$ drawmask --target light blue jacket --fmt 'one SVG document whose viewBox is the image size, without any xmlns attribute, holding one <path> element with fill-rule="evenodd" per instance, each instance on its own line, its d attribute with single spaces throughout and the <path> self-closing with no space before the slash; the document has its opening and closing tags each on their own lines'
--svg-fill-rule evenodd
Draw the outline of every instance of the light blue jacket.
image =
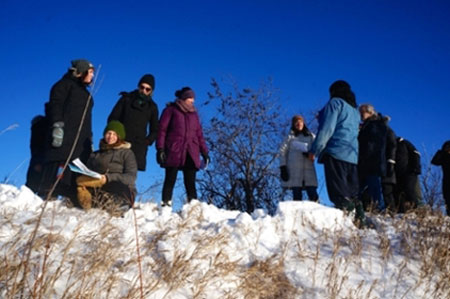
<svg viewBox="0 0 450 299">
<path fill-rule="evenodd" d="M 315 140 L 312 145 L 310 152 L 314 154 L 318 157 L 320 163 L 323 154 L 327 153 L 336 159 L 357 165 L 358 157 L 358 135 L 360 119 L 359 111 L 340 98 L 331 98 L 319 115 L 319 130 Z"/>
</svg>

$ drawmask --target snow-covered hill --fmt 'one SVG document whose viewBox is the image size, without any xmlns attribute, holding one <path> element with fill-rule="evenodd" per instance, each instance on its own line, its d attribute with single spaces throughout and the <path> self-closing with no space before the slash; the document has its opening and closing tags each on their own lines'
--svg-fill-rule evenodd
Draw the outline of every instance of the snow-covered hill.
<svg viewBox="0 0 450 299">
<path fill-rule="evenodd" d="M 10 185 L 0 185 L 0 251 L 2 258 L 0 269 L 0 298 L 11 298 L 22 294 L 23 298 L 146 298 L 450 298 L 450 217 L 411 214 L 394 217 L 371 216 L 377 228 L 373 230 L 358 230 L 353 224 L 350 217 L 339 210 L 311 202 L 281 202 L 275 216 L 270 216 L 259 210 L 251 215 L 234 211 L 227 211 L 196 201 L 184 206 L 180 213 L 174 213 L 168 208 L 161 208 L 152 203 L 138 204 L 122 218 L 113 218 L 103 211 L 94 209 L 87 212 L 67 207 L 60 201 L 48 202 L 43 210 L 44 202 L 24 186 L 19 189 Z"/>
</svg>

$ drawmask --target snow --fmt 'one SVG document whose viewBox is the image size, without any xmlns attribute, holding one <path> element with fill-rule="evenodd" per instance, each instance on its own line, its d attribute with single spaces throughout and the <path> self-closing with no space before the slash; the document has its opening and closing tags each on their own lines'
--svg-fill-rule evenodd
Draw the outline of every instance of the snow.
<svg viewBox="0 0 450 299">
<path fill-rule="evenodd" d="M 4 260 L 0 267 L 0 298 L 12 297 L 22 290 L 25 297 L 66 298 L 80 297 L 99 298 L 140 298 L 141 294 L 146 298 L 443 298 L 450 297 L 449 266 L 440 264 L 435 260 L 448 256 L 449 217 L 431 218 L 426 221 L 440 226 L 425 238 L 430 250 L 418 250 L 415 241 L 420 235 L 417 219 L 412 216 L 401 215 L 394 217 L 370 216 L 377 229 L 356 229 L 350 217 L 339 210 L 312 202 L 281 202 L 275 215 L 271 216 L 258 209 L 252 215 L 235 211 L 226 211 L 199 201 L 192 201 L 176 214 L 166 207 L 162 208 L 153 203 L 139 203 L 121 218 L 111 217 L 105 212 L 95 209 L 84 211 L 67 207 L 63 201 L 44 202 L 25 186 L 19 188 L 2 184 L 0 188 L 0 252 Z M 37 232 L 29 252 L 31 236 L 37 227 Z M 30 252 L 26 271 L 22 267 Z M 20 282 L 26 272 L 25 288 Z"/>
</svg>

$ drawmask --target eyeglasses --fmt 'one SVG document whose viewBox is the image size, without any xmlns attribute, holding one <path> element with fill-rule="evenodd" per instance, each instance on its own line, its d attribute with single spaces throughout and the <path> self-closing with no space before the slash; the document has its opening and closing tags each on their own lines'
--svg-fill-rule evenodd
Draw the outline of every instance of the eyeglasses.
<svg viewBox="0 0 450 299">
<path fill-rule="evenodd" d="M 149 92 L 153 89 L 150 87 L 140 86 L 140 90 L 144 90 L 148 92 Z"/>
</svg>

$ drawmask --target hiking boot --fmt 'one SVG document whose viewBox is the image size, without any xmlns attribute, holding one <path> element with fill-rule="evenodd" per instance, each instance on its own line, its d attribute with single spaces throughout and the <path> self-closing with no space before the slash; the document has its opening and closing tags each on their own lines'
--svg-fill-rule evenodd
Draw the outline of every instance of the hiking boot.
<svg viewBox="0 0 450 299">
<path fill-rule="evenodd" d="M 161 204 L 161 207 L 172 207 L 172 201 L 170 200 L 166 202 L 163 201 Z"/>
<path fill-rule="evenodd" d="M 84 210 L 88 210 L 91 209 L 92 205 L 92 196 L 90 192 L 88 191 L 86 187 L 79 186 L 78 188 L 77 186 L 77 197 L 79 202 L 81 206 Z"/>
</svg>

